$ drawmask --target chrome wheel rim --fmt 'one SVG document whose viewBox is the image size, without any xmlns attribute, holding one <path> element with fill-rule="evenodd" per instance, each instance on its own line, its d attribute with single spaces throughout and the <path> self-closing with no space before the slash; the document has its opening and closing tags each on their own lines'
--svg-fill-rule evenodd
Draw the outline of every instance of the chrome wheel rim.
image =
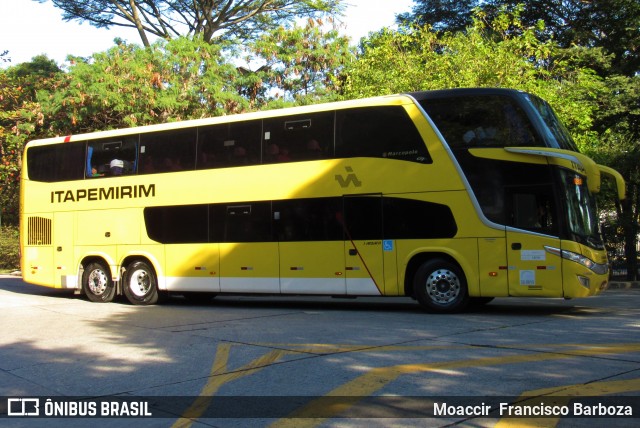
<svg viewBox="0 0 640 428">
<path fill-rule="evenodd" d="M 104 294 L 107 288 L 108 284 L 108 278 L 105 272 L 101 270 L 96 269 L 91 272 L 88 278 L 88 288 L 93 294 L 98 296 Z"/>
<path fill-rule="evenodd" d="M 130 277 L 129 284 L 129 289 L 134 296 L 139 297 L 144 297 L 149 291 L 151 287 L 151 283 L 150 276 L 147 271 L 140 269 L 133 271 Z"/>
<path fill-rule="evenodd" d="M 427 294 L 433 302 L 441 305 L 450 303 L 456 300 L 460 294 L 461 290 L 461 283 L 459 278 L 453 271 L 446 269 L 439 269 L 432 272 L 428 277 L 426 283 L 426 288 Z"/>
</svg>

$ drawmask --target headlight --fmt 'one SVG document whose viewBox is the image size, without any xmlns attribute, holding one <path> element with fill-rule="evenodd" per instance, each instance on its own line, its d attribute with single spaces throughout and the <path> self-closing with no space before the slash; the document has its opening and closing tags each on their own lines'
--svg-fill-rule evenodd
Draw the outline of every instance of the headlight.
<svg viewBox="0 0 640 428">
<path fill-rule="evenodd" d="M 589 269 L 598 275 L 602 275 L 608 272 L 608 264 L 599 264 L 582 255 L 567 250 L 563 250 L 553 247 L 545 246 L 545 250 L 550 253 L 561 257 L 562 258 L 578 263 Z"/>
</svg>

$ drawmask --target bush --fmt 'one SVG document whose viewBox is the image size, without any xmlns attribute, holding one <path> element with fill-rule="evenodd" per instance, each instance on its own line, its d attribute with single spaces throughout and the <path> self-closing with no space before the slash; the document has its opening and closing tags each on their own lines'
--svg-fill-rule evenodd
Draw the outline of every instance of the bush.
<svg viewBox="0 0 640 428">
<path fill-rule="evenodd" d="M 19 235 L 19 228 L 15 226 L 5 226 L 0 228 L 0 270 L 7 270 L 12 271 L 20 269 Z"/>
</svg>

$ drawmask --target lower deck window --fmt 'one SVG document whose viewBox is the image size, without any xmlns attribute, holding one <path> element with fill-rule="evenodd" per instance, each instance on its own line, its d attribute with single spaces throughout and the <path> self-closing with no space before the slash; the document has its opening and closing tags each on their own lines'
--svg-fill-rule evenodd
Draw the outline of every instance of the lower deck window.
<svg viewBox="0 0 640 428">
<path fill-rule="evenodd" d="M 166 244 L 220 242 L 291 242 L 353 240 L 408 239 L 424 239 L 453 238 L 457 232 L 457 226 L 450 208 L 441 204 L 403 198 L 365 195 L 347 197 L 298 199 L 274 201 L 240 202 L 229 204 L 200 204 L 196 205 L 151 207 L 145 208 L 144 215 L 147 234 L 151 239 Z"/>
</svg>

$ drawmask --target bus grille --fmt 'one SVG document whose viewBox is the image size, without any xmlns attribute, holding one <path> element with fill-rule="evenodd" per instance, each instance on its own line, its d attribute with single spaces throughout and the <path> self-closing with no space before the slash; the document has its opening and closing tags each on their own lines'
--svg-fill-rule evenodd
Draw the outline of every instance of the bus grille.
<svg viewBox="0 0 640 428">
<path fill-rule="evenodd" d="M 28 217 L 28 236 L 27 243 L 29 245 L 51 245 L 51 236 L 52 220 L 47 218 L 39 217 Z"/>
</svg>

